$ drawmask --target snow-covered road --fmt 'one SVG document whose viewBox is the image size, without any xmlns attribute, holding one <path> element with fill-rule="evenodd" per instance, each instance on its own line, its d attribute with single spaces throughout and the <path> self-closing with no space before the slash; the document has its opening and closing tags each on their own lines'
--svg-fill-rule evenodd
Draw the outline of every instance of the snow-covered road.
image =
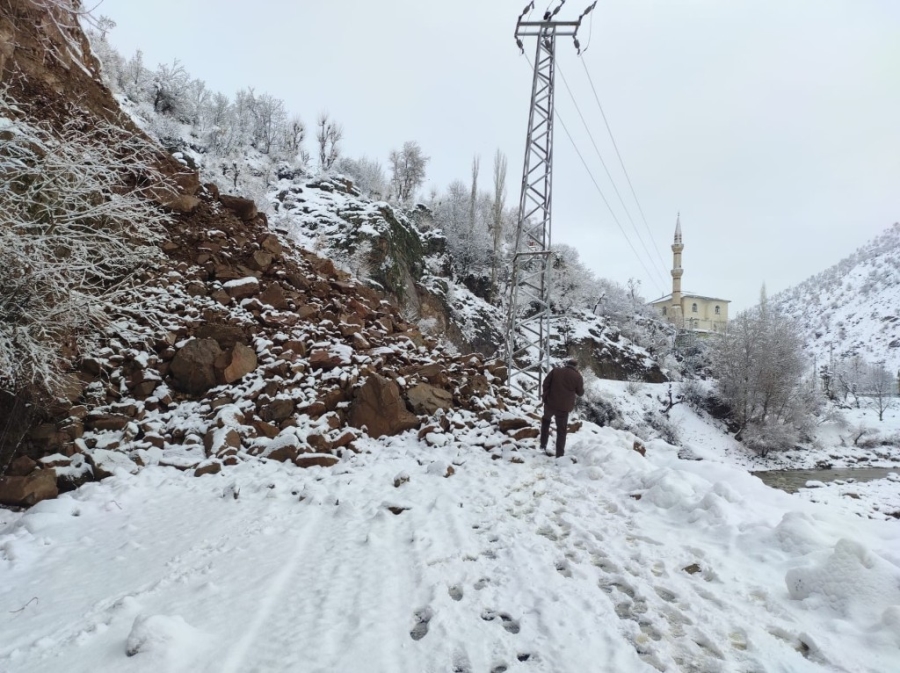
<svg viewBox="0 0 900 673">
<path fill-rule="evenodd" d="M 0 672 L 23 673 L 42 671 L 374 672 L 629 671 L 900 671 L 900 529 L 890 522 L 866 521 L 767 488 L 748 474 L 721 464 L 678 460 L 674 447 L 652 442 L 645 458 L 632 451 L 630 434 L 588 425 L 569 442 L 578 464 L 559 464 L 526 448 L 522 465 L 465 448 L 465 439 L 432 449 L 407 436 L 369 445 L 372 451 L 329 470 L 298 471 L 278 463 L 248 463 L 200 480 L 166 468 L 148 468 L 136 475 L 122 474 L 18 515 L 0 512 L 0 587 Z"/>
</svg>

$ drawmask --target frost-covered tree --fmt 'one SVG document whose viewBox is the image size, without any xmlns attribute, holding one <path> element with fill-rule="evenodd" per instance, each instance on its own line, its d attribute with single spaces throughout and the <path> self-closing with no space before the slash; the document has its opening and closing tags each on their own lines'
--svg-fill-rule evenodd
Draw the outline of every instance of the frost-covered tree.
<svg viewBox="0 0 900 673">
<path fill-rule="evenodd" d="M 160 64 L 150 82 L 150 87 L 154 112 L 178 116 L 185 112 L 185 96 L 190 80 L 189 75 L 176 58 L 171 64 Z"/>
<path fill-rule="evenodd" d="M 254 147 L 264 154 L 271 154 L 277 143 L 284 138 L 284 127 L 287 119 L 287 115 L 283 101 L 268 94 L 264 94 L 253 98 L 250 108 L 252 119 L 252 134 Z"/>
<path fill-rule="evenodd" d="M 552 249 L 553 255 L 551 265 L 550 284 L 550 293 L 551 303 L 555 313 L 563 315 L 569 314 L 574 310 L 591 310 L 599 291 L 599 286 L 594 275 L 581 261 L 577 251 L 574 247 L 563 244 L 553 244 Z"/>
<path fill-rule="evenodd" d="M 457 180 L 451 183 L 443 194 L 439 194 L 431 204 L 435 223 L 444 233 L 447 238 L 451 253 L 458 257 L 465 242 L 465 233 L 467 229 L 467 224 L 469 208 L 469 196 L 467 186 L 461 181 Z"/>
<path fill-rule="evenodd" d="M 894 393 L 896 386 L 894 378 L 885 366 L 884 360 L 868 367 L 863 385 L 864 391 L 868 398 L 870 407 L 878 414 L 879 421 L 883 421 L 884 412 L 895 405 L 896 400 Z"/>
<path fill-rule="evenodd" d="M 507 158 L 498 147 L 495 154 L 493 172 L 493 199 L 491 205 L 491 215 L 489 223 L 492 245 L 491 268 L 491 284 L 492 292 L 496 292 L 497 284 L 497 274 L 500 263 L 500 246 L 503 229 L 503 218 L 505 207 L 506 188 Z"/>
<path fill-rule="evenodd" d="M 794 321 L 770 307 L 764 297 L 759 306 L 741 313 L 730 322 L 728 331 L 713 350 L 713 372 L 717 379 L 717 395 L 730 407 L 732 419 L 738 428 L 737 437 L 764 455 L 770 450 L 788 448 L 795 442 L 808 419 L 811 387 L 800 384 L 806 367 L 798 326 Z"/>
<path fill-rule="evenodd" d="M 91 40 L 93 50 L 101 63 L 104 80 L 107 85 L 113 87 L 117 86 L 122 76 L 122 72 L 125 66 L 125 61 L 109 43 L 107 39 L 108 32 L 115 28 L 116 24 L 113 20 L 105 16 L 100 16 L 94 27 L 86 30 Z"/>
<path fill-rule="evenodd" d="M 391 181 L 398 202 L 405 204 L 411 201 L 419 187 L 425 182 L 426 168 L 429 158 L 425 155 L 417 142 L 413 141 L 406 141 L 400 151 L 393 150 L 390 154 Z"/>
<path fill-rule="evenodd" d="M 151 243 L 161 237 L 168 218 L 148 197 L 159 193 L 166 181 L 154 167 L 157 150 L 136 135 L 103 122 L 88 122 L 77 113 L 57 132 L 47 126 L 31 123 L 14 102 L 0 94 L 0 313 L 0 391 L 15 395 L 25 392 L 33 398 L 53 394 L 61 384 L 63 373 L 108 319 L 109 302 L 132 274 L 160 253 Z"/>
<path fill-rule="evenodd" d="M 201 110 L 201 135 L 206 141 L 211 151 L 218 153 L 228 150 L 228 128 L 230 124 L 231 104 L 227 96 L 217 92 L 211 96 Z"/>
<path fill-rule="evenodd" d="M 486 223 L 490 215 L 491 202 L 489 194 L 476 192 L 474 202 L 471 187 L 466 185 L 461 181 L 454 181 L 443 194 L 439 194 L 431 204 L 435 225 L 441 229 L 447 240 L 447 246 L 454 260 L 454 268 L 456 273 L 474 292 L 486 297 L 489 293 L 489 260 L 491 247 L 489 233 Z"/>
<path fill-rule="evenodd" d="M 121 90 L 132 99 L 136 101 L 144 101 L 150 86 L 150 81 L 151 75 L 144 65 L 143 52 L 139 49 L 135 53 L 125 64 L 121 70 L 119 76 L 119 85 Z"/>
<path fill-rule="evenodd" d="M 319 172 L 326 172 L 331 170 L 340 155 L 340 142 L 343 137 L 343 127 L 335 121 L 330 118 L 328 112 L 322 112 L 318 118 L 316 136 L 319 152 Z"/>
<path fill-rule="evenodd" d="M 203 118 L 203 111 L 209 106 L 213 94 L 207 89 L 206 85 L 202 80 L 196 79 L 192 79 L 188 83 L 184 93 L 182 114 L 185 121 L 199 128 Z"/>
</svg>

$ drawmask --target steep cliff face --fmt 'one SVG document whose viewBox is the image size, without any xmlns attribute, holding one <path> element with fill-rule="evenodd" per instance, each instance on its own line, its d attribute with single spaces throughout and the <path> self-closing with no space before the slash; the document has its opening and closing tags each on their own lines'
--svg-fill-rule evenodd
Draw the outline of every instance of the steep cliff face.
<svg viewBox="0 0 900 673">
<path fill-rule="evenodd" d="M 100 66 L 78 21 L 82 9 L 79 0 L 0 0 L 0 85 L 7 87 L 8 97 L 25 105 L 32 120 L 48 122 L 59 127 L 76 114 L 105 121 L 136 135 L 144 136 L 143 132 L 122 112 L 100 76 Z M 184 194 L 194 195 L 199 187 L 199 179 L 195 172 L 187 171 L 166 152 L 160 151 L 157 156 L 158 168 L 176 184 L 176 190 L 162 186 L 157 196 L 159 203 L 167 203 Z"/>
<path fill-rule="evenodd" d="M 100 66 L 90 52 L 89 44 L 77 21 L 75 14 L 67 6 L 75 9 L 74 3 L 39 0 L 1 0 L 0 8 L 0 81 L 11 87 L 11 92 L 19 99 L 41 104 L 39 114 L 51 118 L 65 114 L 65 108 L 76 98 L 79 106 L 102 118 L 123 123 L 117 106 L 109 106 L 110 95 L 99 83 Z"/>
</svg>

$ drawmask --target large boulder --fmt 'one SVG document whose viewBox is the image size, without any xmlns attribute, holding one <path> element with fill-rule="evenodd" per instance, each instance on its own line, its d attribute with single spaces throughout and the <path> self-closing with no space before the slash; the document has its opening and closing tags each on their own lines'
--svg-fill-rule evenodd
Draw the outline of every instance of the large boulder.
<svg viewBox="0 0 900 673">
<path fill-rule="evenodd" d="M 449 410 L 453 405 L 453 397 L 451 393 L 441 388 L 423 383 L 412 386 L 407 392 L 407 398 L 414 412 L 421 415 L 432 415 L 439 409 Z"/>
<path fill-rule="evenodd" d="M 138 466 L 126 455 L 123 452 L 104 449 L 94 449 L 86 457 L 87 461 L 93 469 L 93 474 L 96 479 L 104 479 L 114 475 L 116 471 L 120 469 L 132 474 L 137 472 Z"/>
<path fill-rule="evenodd" d="M 329 454 L 306 454 L 296 457 L 295 463 L 298 467 L 307 468 L 316 466 L 323 467 L 331 467 L 339 462 L 339 458 Z"/>
<path fill-rule="evenodd" d="M 37 463 L 27 456 L 21 455 L 10 464 L 7 472 L 7 476 L 23 477 L 29 475 L 37 467 Z"/>
<path fill-rule="evenodd" d="M 418 418 L 406 409 L 398 387 L 395 382 L 373 373 L 357 392 L 350 408 L 349 424 L 357 428 L 366 428 L 369 435 L 375 438 L 387 435 L 393 435 L 418 426 Z"/>
<path fill-rule="evenodd" d="M 215 365 L 216 360 L 223 352 L 216 341 L 212 339 L 195 339 L 190 341 L 177 352 L 170 365 L 170 371 L 175 381 L 176 387 L 185 392 L 197 395 L 202 394 L 217 384 Z"/>
<path fill-rule="evenodd" d="M 245 198 L 229 195 L 220 195 L 219 200 L 225 207 L 233 212 L 242 220 L 246 222 L 253 220 L 256 216 L 258 211 L 254 201 Z"/>
<path fill-rule="evenodd" d="M 279 422 L 288 419 L 294 412 L 295 408 L 295 404 L 293 400 L 288 398 L 278 398 L 262 406 L 259 413 L 262 420 L 272 422 Z"/>
<path fill-rule="evenodd" d="M 58 494 L 56 475 L 52 469 L 36 470 L 27 476 L 14 476 L 0 477 L 0 504 L 24 507 L 31 506 L 42 500 L 55 498 Z"/>
</svg>

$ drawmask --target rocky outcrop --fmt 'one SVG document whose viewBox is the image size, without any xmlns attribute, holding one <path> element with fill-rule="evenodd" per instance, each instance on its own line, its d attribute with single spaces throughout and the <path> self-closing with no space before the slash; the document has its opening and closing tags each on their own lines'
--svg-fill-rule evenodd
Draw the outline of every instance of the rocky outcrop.
<svg viewBox="0 0 900 673">
<path fill-rule="evenodd" d="M 29 105 L 30 115 L 58 126 L 76 115 L 113 124 L 133 135 L 150 140 L 119 108 L 108 89 L 102 83 L 101 68 L 79 23 L 82 8 L 75 2 L 36 2 L 32 0 L 3 0 L 0 7 L 0 85 L 8 87 L 7 93 L 12 99 Z M 161 205 L 174 204 L 184 212 L 191 209 L 193 200 L 181 200 L 182 196 L 195 197 L 200 185 L 196 172 L 187 170 L 168 153 L 160 151 L 156 157 L 157 168 L 173 182 L 159 186 L 154 199 Z"/>
<path fill-rule="evenodd" d="M 624 381 L 633 380 L 654 383 L 661 383 L 669 380 L 658 364 L 647 350 L 638 346 L 623 336 L 617 327 L 609 325 L 604 318 L 587 314 L 578 318 L 582 321 L 582 336 L 567 343 L 555 343 L 553 354 L 557 358 L 574 357 L 582 368 L 590 369 L 598 378 Z"/>
</svg>

